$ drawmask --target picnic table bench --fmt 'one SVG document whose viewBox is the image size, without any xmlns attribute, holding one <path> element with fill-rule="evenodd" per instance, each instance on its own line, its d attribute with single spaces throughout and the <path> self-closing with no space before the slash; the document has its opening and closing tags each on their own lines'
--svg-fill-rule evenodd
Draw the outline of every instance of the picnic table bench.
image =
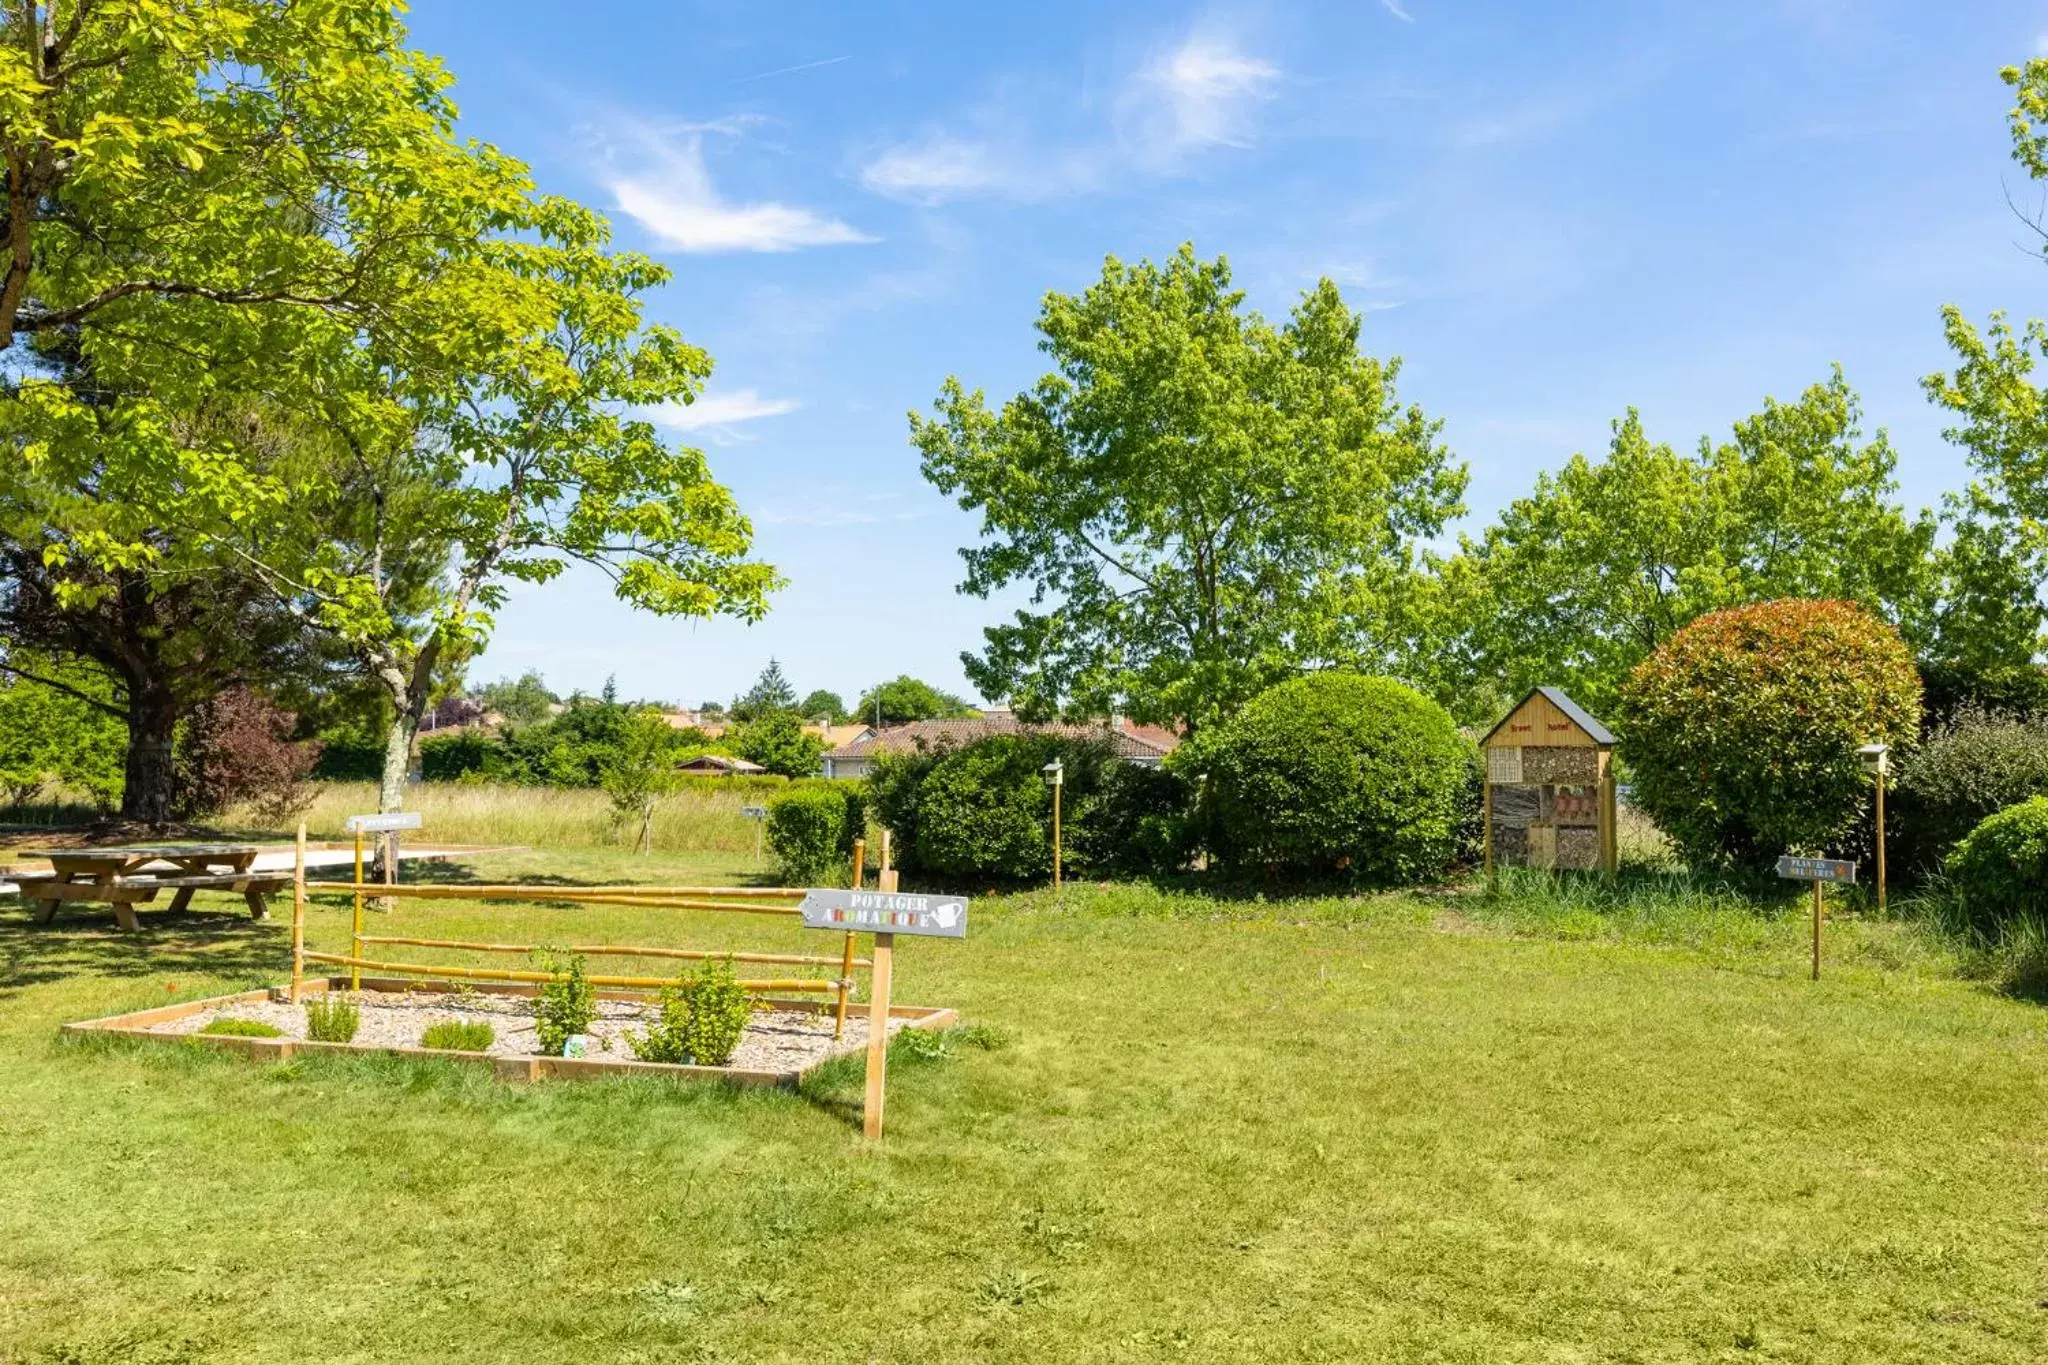
<svg viewBox="0 0 2048 1365">
<path fill-rule="evenodd" d="M 42 850 L 21 855 L 48 859 L 52 873 L 14 876 L 24 903 L 33 907 L 35 922 L 49 924 L 60 905 L 68 902 L 110 904 L 122 930 L 138 929 L 133 905 L 152 901 L 164 889 L 176 890 L 170 909 L 185 911 L 197 889 L 217 889 L 242 893 L 254 919 L 264 919 L 268 912 L 267 894 L 289 886 L 293 876 L 287 871 L 252 871 L 252 865 L 261 849 L 254 845 L 217 844 L 114 847 Z"/>
</svg>

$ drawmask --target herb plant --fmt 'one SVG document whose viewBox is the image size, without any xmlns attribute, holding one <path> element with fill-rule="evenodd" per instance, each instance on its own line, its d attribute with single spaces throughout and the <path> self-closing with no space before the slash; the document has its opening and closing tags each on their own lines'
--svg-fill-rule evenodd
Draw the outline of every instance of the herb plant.
<svg viewBox="0 0 2048 1365">
<path fill-rule="evenodd" d="M 329 996 L 308 1000 L 305 1005 L 308 1038 L 314 1041 L 336 1043 L 347 1043 L 352 1041 L 360 1026 L 360 1011 L 355 1001 L 345 996 Z"/>
<path fill-rule="evenodd" d="M 585 976 L 585 958 L 577 953 L 562 957 L 544 947 L 535 952 L 535 962 L 553 978 L 541 988 L 534 1005 L 537 1041 L 542 1055 L 562 1056 L 568 1037 L 587 1032 L 596 1014 L 596 993 Z"/>
</svg>

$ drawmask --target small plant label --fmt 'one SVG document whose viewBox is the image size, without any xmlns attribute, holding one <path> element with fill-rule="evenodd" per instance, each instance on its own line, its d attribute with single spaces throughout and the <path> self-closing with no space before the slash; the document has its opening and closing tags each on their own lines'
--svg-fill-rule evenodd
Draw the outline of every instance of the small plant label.
<svg viewBox="0 0 2048 1365">
<path fill-rule="evenodd" d="M 1850 884 L 1856 883 L 1858 864 L 1852 860 L 1836 860 L 1785 855 L 1778 860 L 1776 870 L 1778 877 L 1787 879 Z"/>
<path fill-rule="evenodd" d="M 805 928 L 959 938 L 965 938 L 968 904 L 965 897 L 832 888 L 808 889 L 801 907 Z"/>
<path fill-rule="evenodd" d="M 379 814 L 349 816 L 344 827 L 351 833 L 378 833 L 422 829 L 423 819 L 419 812 Z"/>
<path fill-rule="evenodd" d="M 592 1050 L 591 1045 L 593 1040 L 589 1034 L 573 1034 L 565 1039 L 561 1056 L 568 1058 L 581 1058 L 589 1056 Z"/>
</svg>

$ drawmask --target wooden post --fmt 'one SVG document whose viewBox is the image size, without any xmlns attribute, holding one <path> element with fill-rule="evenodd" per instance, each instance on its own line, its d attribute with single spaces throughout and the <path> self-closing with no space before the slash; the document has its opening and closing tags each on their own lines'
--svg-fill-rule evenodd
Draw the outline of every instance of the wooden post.
<svg viewBox="0 0 2048 1365">
<path fill-rule="evenodd" d="M 1603 869 L 1610 874 L 1618 873 L 1618 794 L 1611 753 L 1603 751 L 1600 756 L 1601 785 L 1600 790 Z"/>
<path fill-rule="evenodd" d="M 300 998 L 304 951 L 306 825 L 301 821 L 297 830 L 295 850 L 292 929 L 292 958 L 289 996 L 291 1004 L 297 1004 Z"/>
<path fill-rule="evenodd" d="M 878 874 L 878 890 L 886 892 L 896 892 L 899 888 L 899 875 L 892 865 L 891 850 L 891 833 L 886 827 L 881 830 L 880 867 Z"/>
<path fill-rule="evenodd" d="M 1816 981 L 1820 979 L 1822 944 L 1822 930 L 1824 895 L 1824 883 L 1817 879 L 1813 882 L 1812 903 L 1812 956 L 1811 979 Z"/>
<path fill-rule="evenodd" d="M 1052 791 L 1052 830 L 1053 886 L 1056 893 L 1060 891 L 1062 884 L 1061 805 L 1063 781 L 1055 780 Z M 1063 778 L 1063 772 L 1057 776 Z"/>
<path fill-rule="evenodd" d="M 396 884 L 399 847 L 397 831 L 388 831 L 383 836 L 383 883 L 388 886 Z M 386 913 L 396 912 L 397 906 L 395 898 L 385 897 L 380 899 L 380 909 Z"/>
<path fill-rule="evenodd" d="M 1877 907 L 1880 918 L 1886 913 L 1886 842 L 1885 819 L 1885 774 L 1881 767 L 1876 776 L 1875 816 Z"/>
<path fill-rule="evenodd" d="M 1490 780 L 1483 780 L 1482 786 L 1483 828 L 1483 871 L 1488 881 L 1492 879 L 1494 869 L 1493 862 L 1494 849 L 1492 799 L 1492 784 Z"/>
<path fill-rule="evenodd" d="M 881 1138 L 883 1127 L 889 1011 L 892 976 L 893 933 L 877 933 L 874 937 L 872 979 L 863 1117 L 864 1136 L 871 1140 Z"/>
<path fill-rule="evenodd" d="M 351 957 L 360 959 L 363 955 L 362 946 L 364 904 L 363 877 L 363 834 L 358 826 L 354 836 L 354 884 Z M 360 991 L 360 968 L 351 967 L 351 990 Z"/>
<path fill-rule="evenodd" d="M 843 1036 L 850 995 L 850 984 L 855 953 L 855 933 L 849 929 L 844 936 L 840 982 L 836 994 L 835 1027 L 834 1040 L 839 1041 Z M 864 874 L 865 838 L 856 838 L 852 860 L 851 884 L 853 889 L 860 889 Z"/>
</svg>

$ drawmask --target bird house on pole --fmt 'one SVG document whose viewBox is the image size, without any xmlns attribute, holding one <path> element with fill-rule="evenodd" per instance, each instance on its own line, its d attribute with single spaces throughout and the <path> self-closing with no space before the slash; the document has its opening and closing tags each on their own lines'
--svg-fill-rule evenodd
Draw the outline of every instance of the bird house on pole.
<svg viewBox="0 0 2048 1365">
<path fill-rule="evenodd" d="M 1543 868 L 1615 871 L 1618 863 L 1613 733 L 1555 687 L 1537 687 L 1480 741 L 1485 765 L 1484 799 L 1486 871 L 1490 874 L 1495 864 Z"/>
</svg>

